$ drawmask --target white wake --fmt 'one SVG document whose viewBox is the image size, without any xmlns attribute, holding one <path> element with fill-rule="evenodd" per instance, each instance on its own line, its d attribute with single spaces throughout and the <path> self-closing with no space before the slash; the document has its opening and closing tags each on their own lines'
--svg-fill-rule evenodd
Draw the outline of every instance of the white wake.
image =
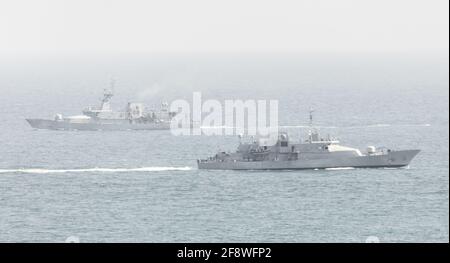
<svg viewBox="0 0 450 263">
<path fill-rule="evenodd" d="M 332 170 L 330 171 L 337 170 L 352 170 L 356 168 L 352 167 L 336 167 L 334 168 L 325 168 L 325 170 Z"/>
<path fill-rule="evenodd" d="M 102 172 L 108 173 L 121 172 L 149 172 L 172 171 L 187 171 L 193 169 L 190 167 L 142 167 L 138 168 L 92 168 L 70 169 L 51 169 L 31 168 L 9 169 L 0 169 L 0 173 L 17 173 L 38 174 L 62 173 L 79 173 Z"/>
</svg>

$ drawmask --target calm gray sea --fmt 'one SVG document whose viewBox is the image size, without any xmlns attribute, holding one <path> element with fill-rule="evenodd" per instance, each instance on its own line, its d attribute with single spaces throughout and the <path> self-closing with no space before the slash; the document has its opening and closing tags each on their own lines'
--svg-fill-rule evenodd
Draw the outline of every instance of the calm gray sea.
<svg viewBox="0 0 450 263">
<path fill-rule="evenodd" d="M 406 54 L 165 54 L 154 55 L 125 54 L 110 56 L 11 57 L 0 60 L 0 242 L 63 242 L 69 237 L 78 237 L 81 242 L 364 242 L 370 236 L 377 236 L 381 242 L 449 242 L 449 144 L 448 55 Z M 55 113 L 78 115 L 85 106 L 96 105 L 111 76 L 117 79 L 113 107 L 121 110 L 129 100 L 139 100 L 154 106 L 162 100 L 191 99 L 193 91 L 201 91 L 205 99 L 279 99 L 281 125 L 299 126 L 291 131 L 294 136 L 304 136 L 309 107 L 314 107 L 316 123 L 323 133 L 338 136 L 343 144 L 364 149 L 368 144 L 393 148 L 419 148 L 423 151 L 413 160 L 409 168 L 282 171 L 212 171 L 196 170 L 196 159 L 211 156 L 218 150 L 234 150 L 239 141 L 234 137 L 207 136 L 177 137 L 166 131 L 146 131 L 96 132 L 32 130 L 24 118 L 53 118 Z"/>
</svg>

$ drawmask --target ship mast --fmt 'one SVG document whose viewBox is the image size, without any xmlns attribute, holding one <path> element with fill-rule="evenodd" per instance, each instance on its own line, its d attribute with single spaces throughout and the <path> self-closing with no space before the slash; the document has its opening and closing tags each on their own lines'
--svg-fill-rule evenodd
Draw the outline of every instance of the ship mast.
<svg viewBox="0 0 450 263">
<path fill-rule="evenodd" d="M 312 131 L 313 125 L 313 115 L 314 109 L 312 108 L 310 108 L 309 113 L 309 121 L 310 131 Z"/>
<path fill-rule="evenodd" d="M 112 78 L 110 82 L 110 86 L 109 91 L 106 87 L 104 90 L 103 98 L 101 101 L 101 108 L 99 108 L 103 111 L 111 111 L 110 100 L 113 96 L 114 95 L 113 92 L 115 84 L 115 80 L 113 79 Z"/>
<path fill-rule="evenodd" d="M 312 143 L 313 137 L 313 113 L 314 111 L 312 107 L 311 107 L 309 111 L 309 135 L 308 133 L 309 137 L 309 142 Z"/>
</svg>

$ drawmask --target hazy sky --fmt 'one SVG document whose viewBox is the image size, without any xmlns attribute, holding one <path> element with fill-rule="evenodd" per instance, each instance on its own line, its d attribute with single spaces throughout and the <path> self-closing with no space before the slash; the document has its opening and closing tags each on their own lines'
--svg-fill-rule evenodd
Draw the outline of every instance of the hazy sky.
<svg viewBox="0 0 450 263">
<path fill-rule="evenodd" d="M 15 54 L 40 53 L 123 52 L 202 52 L 289 51 L 300 52 L 317 51 L 321 52 L 378 51 L 426 51 L 447 52 L 449 44 L 449 0 L 298 0 L 294 1 L 276 0 L 265 1 L 261 0 L 164 0 L 160 1 L 136 0 L 0 0 L 0 53 Z"/>
</svg>

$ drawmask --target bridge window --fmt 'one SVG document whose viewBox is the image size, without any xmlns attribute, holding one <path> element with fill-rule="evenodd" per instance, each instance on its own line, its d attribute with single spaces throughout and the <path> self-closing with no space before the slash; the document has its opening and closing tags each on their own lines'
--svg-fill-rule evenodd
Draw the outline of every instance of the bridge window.
<svg viewBox="0 0 450 263">
<path fill-rule="evenodd" d="M 288 146 L 288 142 L 286 141 L 281 141 L 280 145 L 282 146 L 280 147 L 287 147 Z"/>
</svg>

